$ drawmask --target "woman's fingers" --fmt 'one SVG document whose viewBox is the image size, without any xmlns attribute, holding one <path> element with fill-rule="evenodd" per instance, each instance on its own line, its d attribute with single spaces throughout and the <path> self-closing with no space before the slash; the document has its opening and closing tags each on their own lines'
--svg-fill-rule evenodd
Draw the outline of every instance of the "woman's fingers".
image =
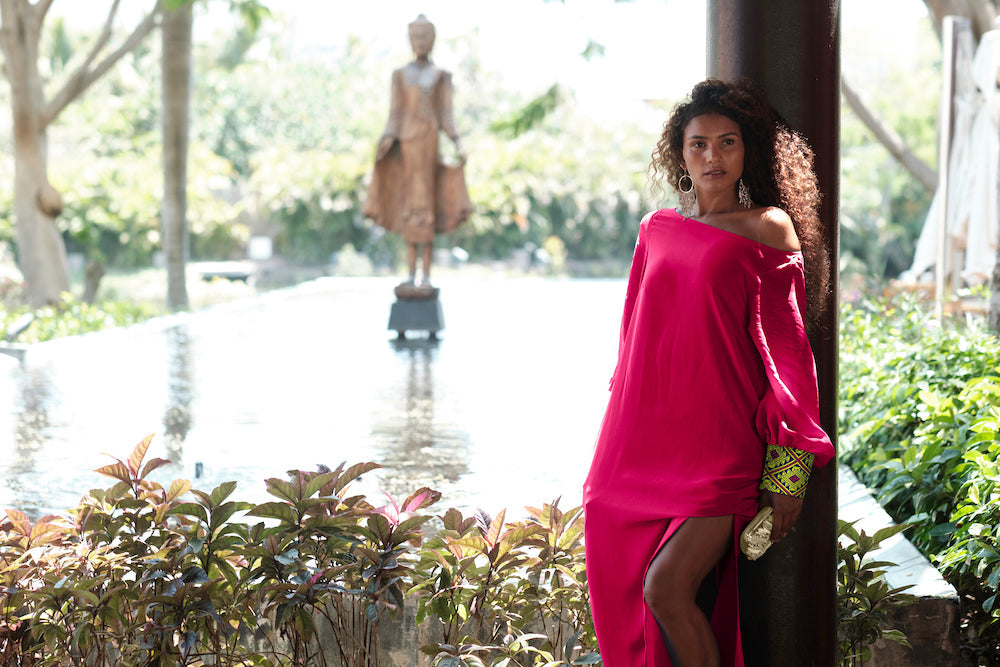
<svg viewBox="0 0 1000 667">
<path fill-rule="evenodd" d="M 800 514 L 802 506 L 802 499 L 780 494 L 764 491 L 761 495 L 760 505 L 771 505 L 774 510 L 774 515 L 771 540 L 777 542 L 785 537 Z"/>
<path fill-rule="evenodd" d="M 781 494 L 774 494 L 775 504 L 775 514 L 776 518 L 774 528 L 772 531 L 772 540 L 777 541 L 785 537 L 798 517 L 801 510 L 802 503 L 801 499 Z"/>
</svg>

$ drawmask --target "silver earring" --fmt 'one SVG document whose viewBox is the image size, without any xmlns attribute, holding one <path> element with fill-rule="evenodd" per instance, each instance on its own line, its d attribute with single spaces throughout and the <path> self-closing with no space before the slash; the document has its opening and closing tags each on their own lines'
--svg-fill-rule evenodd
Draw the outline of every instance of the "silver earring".
<svg viewBox="0 0 1000 667">
<path fill-rule="evenodd" d="M 741 206 L 745 208 L 752 208 L 752 202 L 748 188 L 740 177 L 738 184 L 738 201 Z"/>
<path fill-rule="evenodd" d="M 697 202 L 693 179 L 690 176 L 686 170 L 685 173 L 678 179 L 677 186 L 682 214 L 688 216 L 693 214 Z"/>
</svg>

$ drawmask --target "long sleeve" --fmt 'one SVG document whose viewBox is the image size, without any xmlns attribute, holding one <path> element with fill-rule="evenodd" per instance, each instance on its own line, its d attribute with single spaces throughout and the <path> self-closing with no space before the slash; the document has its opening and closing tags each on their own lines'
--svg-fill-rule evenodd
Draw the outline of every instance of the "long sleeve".
<svg viewBox="0 0 1000 667">
<path fill-rule="evenodd" d="M 792 448 L 815 455 L 815 465 L 822 466 L 834 456 L 832 443 L 819 424 L 818 392 L 814 358 L 806 335 L 803 319 L 805 308 L 804 274 L 801 253 L 791 253 L 783 263 L 762 273 L 758 278 L 758 288 L 750 323 L 750 333 L 762 361 L 767 381 L 765 392 L 758 406 L 755 423 L 761 438 L 767 445 Z"/>
<path fill-rule="evenodd" d="M 646 244 L 645 240 L 646 230 L 651 214 L 647 214 L 641 221 L 635 247 L 628 281 L 623 315 L 621 324 L 618 359 L 618 368 L 622 362 L 622 356 L 626 347 L 626 338 L 640 287 L 642 282 L 645 268 L 646 252 Z M 614 387 L 614 374 L 609 387 Z M 615 373 L 617 376 L 617 366 Z"/>
</svg>

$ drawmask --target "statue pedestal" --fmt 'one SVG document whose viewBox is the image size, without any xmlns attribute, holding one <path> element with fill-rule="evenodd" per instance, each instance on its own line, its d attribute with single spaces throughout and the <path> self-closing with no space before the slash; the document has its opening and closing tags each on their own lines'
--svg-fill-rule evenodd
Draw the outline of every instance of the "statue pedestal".
<svg viewBox="0 0 1000 667">
<path fill-rule="evenodd" d="M 401 340 L 405 337 L 406 331 L 427 331 L 431 339 L 436 338 L 436 333 L 444 328 L 444 322 L 443 313 L 439 298 L 439 291 L 436 287 L 429 290 L 424 287 L 425 293 L 411 293 L 407 290 L 396 288 L 397 301 L 392 304 L 387 330 L 395 330 Z"/>
</svg>

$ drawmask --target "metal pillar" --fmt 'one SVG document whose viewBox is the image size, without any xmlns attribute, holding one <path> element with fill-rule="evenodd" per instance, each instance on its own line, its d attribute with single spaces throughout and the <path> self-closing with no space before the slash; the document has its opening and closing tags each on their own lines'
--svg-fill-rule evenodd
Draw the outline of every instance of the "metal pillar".
<svg viewBox="0 0 1000 667">
<path fill-rule="evenodd" d="M 816 154 L 816 170 L 823 199 L 820 213 L 831 258 L 831 289 L 821 332 L 813 337 L 812 344 L 817 363 L 822 425 L 836 442 L 838 346 L 837 341 L 837 273 L 838 233 L 840 1 L 836 0 L 708 0 L 708 73 L 726 81 L 743 75 L 762 85 L 769 99 L 794 130 L 804 134 Z M 837 513 L 836 462 L 813 472 L 802 514 L 793 534 L 756 563 L 741 561 L 741 600 L 744 648 L 748 667 L 784 665 L 831 667 L 836 664 L 836 545 Z"/>
</svg>

